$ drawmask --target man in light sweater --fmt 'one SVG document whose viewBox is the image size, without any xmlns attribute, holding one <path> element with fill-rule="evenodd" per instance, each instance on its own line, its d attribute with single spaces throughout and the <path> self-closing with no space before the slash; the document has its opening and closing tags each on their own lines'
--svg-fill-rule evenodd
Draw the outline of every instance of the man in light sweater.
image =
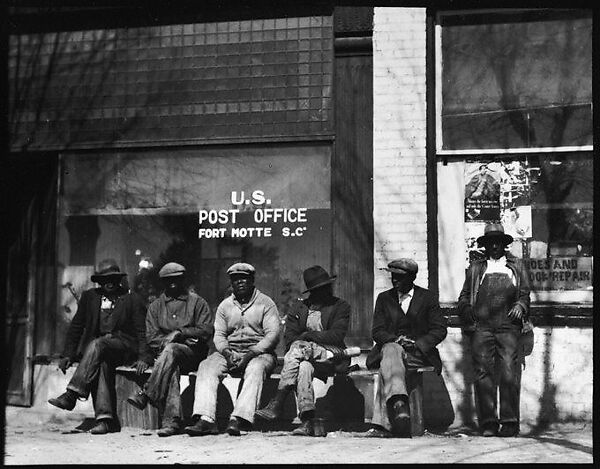
<svg viewBox="0 0 600 469">
<path fill-rule="evenodd" d="M 199 436 L 219 433 L 216 422 L 217 390 L 220 381 L 226 373 L 243 377 L 244 383 L 233 410 L 226 430 L 229 435 L 239 436 L 242 430 L 249 430 L 254 422 L 254 415 L 260 401 L 264 379 L 272 372 L 277 362 L 274 350 L 279 340 L 280 326 L 280 319 L 277 307 L 271 298 L 261 292 L 254 286 L 255 268 L 248 263 L 236 263 L 228 269 L 233 294 L 222 301 L 216 311 L 214 327 L 214 352 L 198 366 L 193 412 L 193 417 L 198 418 L 195 424 L 184 429 L 191 436 Z"/>
</svg>

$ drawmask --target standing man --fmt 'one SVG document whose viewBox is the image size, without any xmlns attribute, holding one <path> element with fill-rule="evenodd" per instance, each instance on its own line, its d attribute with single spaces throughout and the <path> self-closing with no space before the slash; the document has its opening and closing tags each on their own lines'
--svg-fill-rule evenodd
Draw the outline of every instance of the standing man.
<svg viewBox="0 0 600 469">
<path fill-rule="evenodd" d="M 406 382 L 406 372 L 426 366 L 433 366 L 437 374 L 441 372 L 442 363 L 436 347 L 447 335 L 446 319 L 442 314 L 438 302 L 433 293 L 413 284 L 419 267 L 413 259 L 403 258 L 391 261 L 385 269 L 391 273 L 392 289 L 380 293 L 377 298 L 373 318 L 372 335 L 376 344 L 367 357 L 367 368 L 372 369 L 379 367 L 380 386 L 375 398 L 372 423 L 373 427 L 366 434 L 370 437 L 388 437 L 394 435 L 405 435 L 410 432 L 410 418 L 409 399 Z"/>
<path fill-rule="evenodd" d="M 519 434 L 519 406 L 520 384 L 519 342 L 523 321 L 528 318 L 530 301 L 530 289 L 527 275 L 522 265 L 517 265 L 515 260 L 506 256 L 506 248 L 513 240 L 512 236 L 505 234 L 502 224 L 487 224 L 483 235 L 476 240 L 485 249 L 485 259 L 473 261 L 467 270 L 466 277 L 458 302 L 459 313 L 465 325 L 475 325 L 472 337 L 472 349 L 479 424 L 483 436 L 494 436 L 511 437 Z M 496 398 L 498 387 L 500 396 L 499 419 L 497 418 Z M 495 382 L 496 371 L 499 375 L 499 386 Z M 494 365 L 497 359 L 498 368 Z"/>
<path fill-rule="evenodd" d="M 148 367 L 152 360 L 146 341 L 144 324 L 146 309 L 139 295 L 129 293 L 122 285 L 122 281 L 126 274 L 121 271 L 114 260 L 108 259 L 101 262 L 91 280 L 100 286 L 83 292 L 76 312 L 68 328 L 64 350 L 58 367 L 64 372 L 73 362 L 80 361 L 78 366 L 64 393 L 57 397 L 49 399 L 50 404 L 65 410 L 73 410 L 78 398 L 87 399 L 91 391 L 97 424 L 91 429 L 91 434 L 104 434 L 119 430 L 115 409 L 115 398 L 114 371 L 117 366 L 132 363 L 138 374 L 143 373 Z M 78 343 L 82 342 L 83 357 L 78 352 Z"/>
<path fill-rule="evenodd" d="M 150 304 L 146 319 L 146 332 L 148 343 L 157 358 L 152 372 L 143 389 L 128 398 L 129 403 L 142 411 L 149 402 L 158 407 L 162 417 L 162 426 L 157 435 L 165 438 L 182 432 L 182 413 L 180 395 L 180 374 L 195 370 L 202 359 L 206 357 L 209 343 L 213 334 L 213 316 L 207 303 L 202 297 L 186 290 L 185 279 L 185 267 L 175 262 L 169 262 L 160 269 L 159 276 L 163 291 L 157 299 Z"/>
<path fill-rule="evenodd" d="M 239 436 L 241 430 L 251 429 L 255 413 L 260 401 L 264 379 L 272 372 L 277 362 L 274 350 L 279 340 L 280 324 L 279 313 L 273 300 L 261 292 L 254 286 L 255 268 L 248 263 L 236 263 L 227 270 L 230 280 L 233 294 L 222 301 L 216 311 L 214 327 L 214 343 L 215 351 L 198 366 L 193 414 L 198 420 L 194 425 L 184 428 L 191 437 L 218 433 L 216 420 L 217 390 L 220 380 L 228 373 L 243 376 L 244 381 L 226 430 L 229 435 Z"/>
<path fill-rule="evenodd" d="M 348 329 L 350 314 L 350 305 L 345 301 L 333 295 L 332 283 L 337 276 L 330 276 L 325 269 L 318 265 L 306 269 L 303 274 L 306 289 L 303 293 L 309 292 L 308 298 L 294 304 L 287 316 L 285 333 L 286 353 L 277 392 L 266 407 L 255 412 L 258 416 L 267 420 L 276 420 L 281 414 L 285 399 L 290 392 L 296 388 L 299 414 L 302 425 L 293 431 L 294 435 L 313 436 L 312 420 L 315 411 L 314 392 L 312 382 L 315 375 L 324 381 L 337 372 L 343 372 L 350 364 L 349 355 L 356 350 L 345 348 L 344 339 Z"/>
</svg>

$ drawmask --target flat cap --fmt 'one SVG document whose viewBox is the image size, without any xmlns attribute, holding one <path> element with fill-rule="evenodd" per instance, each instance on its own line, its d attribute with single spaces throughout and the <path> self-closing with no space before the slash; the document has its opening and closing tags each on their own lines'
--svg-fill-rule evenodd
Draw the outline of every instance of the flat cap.
<svg viewBox="0 0 600 469">
<path fill-rule="evenodd" d="M 229 267 L 227 271 L 228 275 L 240 274 L 247 275 L 255 275 L 255 268 L 251 264 L 245 263 L 236 263 Z"/>
<path fill-rule="evenodd" d="M 400 258 L 392 261 L 388 263 L 388 266 L 389 267 L 382 269 L 392 273 L 405 274 L 416 274 L 418 271 L 418 265 L 413 259 L 407 258 Z"/>
<path fill-rule="evenodd" d="M 177 263 L 173 262 L 169 262 L 162 267 L 159 272 L 159 278 L 178 276 L 183 275 L 186 271 L 185 267 Z"/>
</svg>

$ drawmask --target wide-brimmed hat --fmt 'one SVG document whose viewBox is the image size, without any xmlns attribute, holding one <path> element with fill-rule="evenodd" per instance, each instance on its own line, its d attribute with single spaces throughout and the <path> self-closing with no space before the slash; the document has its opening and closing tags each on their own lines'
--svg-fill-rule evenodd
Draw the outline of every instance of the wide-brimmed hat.
<svg viewBox="0 0 600 469">
<path fill-rule="evenodd" d="M 478 245 L 483 246 L 492 239 L 496 239 L 500 238 L 503 244 L 507 245 L 513 242 L 513 237 L 505 233 L 502 224 L 498 223 L 490 223 L 485 226 L 484 231 L 484 235 L 477 238 Z"/>
<path fill-rule="evenodd" d="M 240 262 L 234 264 L 227 269 L 227 274 L 231 276 L 235 274 L 250 275 L 255 275 L 255 268 L 251 264 L 247 263 Z"/>
<path fill-rule="evenodd" d="M 401 259 L 396 259 L 389 262 L 387 267 L 381 269 L 392 273 L 403 274 L 416 274 L 418 271 L 418 265 L 413 259 L 407 258 L 399 258 Z"/>
<path fill-rule="evenodd" d="M 303 273 L 304 282 L 306 286 L 306 290 L 302 293 L 304 293 L 333 282 L 337 277 L 337 275 L 330 276 L 326 270 L 322 266 L 316 265 L 305 269 Z"/>
<path fill-rule="evenodd" d="M 173 262 L 169 262 L 162 267 L 159 272 L 159 277 L 161 278 L 179 276 L 183 276 L 186 271 L 185 267 L 180 264 Z"/>
<path fill-rule="evenodd" d="M 98 283 L 102 279 L 107 277 L 116 276 L 126 276 L 127 274 L 121 271 L 119 267 L 114 259 L 105 259 L 99 263 L 96 271 L 91 277 L 91 281 Z"/>
</svg>

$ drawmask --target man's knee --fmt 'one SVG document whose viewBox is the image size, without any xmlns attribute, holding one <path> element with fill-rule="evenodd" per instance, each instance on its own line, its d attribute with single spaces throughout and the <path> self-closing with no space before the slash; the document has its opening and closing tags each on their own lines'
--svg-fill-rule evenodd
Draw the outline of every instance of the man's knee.
<svg viewBox="0 0 600 469">
<path fill-rule="evenodd" d="M 391 342 L 383 345 L 381 351 L 383 357 L 393 357 L 398 356 L 405 357 L 405 351 L 403 347 L 399 344 L 395 342 Z"/>
<path fill-rule="evenodd" d="M 269 364 L 264 360 L 259 357 L 252 359 L 248 364 L 245 371 L 244 376 L 245 378 L 252 377 L 260 377 L 265 378 L 267 369 Z"/>
<path fill-rule="evenodd" d="M 299 376 L 312 377 L 314 373 L 314 367 L 310 362 L 306 361 L 299 363 L 299 368 L 298 372 Z"/>
<path fill-rule="evenodd" d="M 105 351 L 108 347 L 108 340 L 103 337 L 97 337 L 89 342 L 85 350 L 85 353 L 101 353 Z"/>
</svg>

